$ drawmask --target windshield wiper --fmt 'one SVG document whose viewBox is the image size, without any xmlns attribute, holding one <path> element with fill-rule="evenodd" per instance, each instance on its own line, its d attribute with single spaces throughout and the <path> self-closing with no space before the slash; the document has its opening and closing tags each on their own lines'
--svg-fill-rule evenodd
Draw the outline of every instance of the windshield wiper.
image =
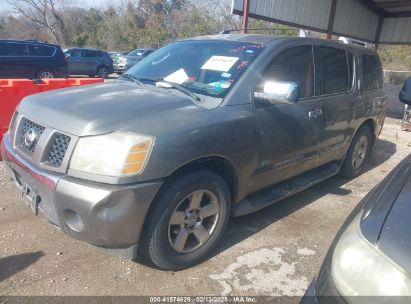
<svg viewBox="0 0 411 304">
<path fill-rule="evenodd" d="M 142 86 L 144 86 L 144 84 L 141 80 L 134 76 L 130 74 L 126 74 L 128 73 L 124 74 L 120 77 L 124 78 L 123 77 L 128 79 Z"/>
<path fill-rule="evenodd" d="M 160 78 L 156 80 L 161 83 L 162 82 L 167 84 L 171 86 L 181 92 L 191 97 L 197 101 L 201 101 L 201 98 L 189 90 L 182 86 L 176 83 L 165 80 L 161 78 Z"/>
<path fill-rule="evenodd" d="M 197 101 L 201 101 L 201 98 L 189 90 L 182 86 L 176 83 L 168 81 L 162 78 L 156 78 L 140 77 L 136 77 L 134 78 L 138 80 L 141 82 L 146 81 L 150 81 L 156 83 L 156 84 L 161 82 L 167 84 L 173 88 L 189 96 Z"/>
</svg>

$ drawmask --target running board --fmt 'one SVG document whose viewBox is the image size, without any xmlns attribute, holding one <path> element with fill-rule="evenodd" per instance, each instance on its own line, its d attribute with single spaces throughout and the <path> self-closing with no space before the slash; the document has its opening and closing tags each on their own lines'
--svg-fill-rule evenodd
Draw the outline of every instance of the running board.
<svg viewBox="0 0 411 304">
<path fill-rule="evenodd" d="M 340 170 L 340 164 L 335 162 L 323 166 L 287 180 L 270 187 L 264 189 L 250 195 L 234 206 L 232 212 L 232 216 L 235 217 L 246 215 L 255 212 L 279 201 L 293 195 L 327 179 L 337 174 Z"/>
</svg>

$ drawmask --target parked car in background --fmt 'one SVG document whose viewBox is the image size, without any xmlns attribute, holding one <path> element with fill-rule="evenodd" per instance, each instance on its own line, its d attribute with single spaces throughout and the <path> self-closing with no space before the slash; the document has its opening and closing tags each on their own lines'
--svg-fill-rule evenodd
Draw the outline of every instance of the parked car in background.
<svg viewBox="0 0 411 304">
<path fill-rule="evenodd" d="M 411 196 L 411 154 L 403 161 L 375 188 L 360 202 L 339 231 L 326 256 L 318 276 L 312 283 L 301 303 L 305 304 L 362 303 L 408 303 L 411 296 L 411 236 L 410 232 Z M 395 296 L 391 299 L 383 296 Z"/>
<path fill-rule="evenodd" d="M 1 152 L 7 171 L 34 212 L 40 211 L 66 234 L 133 260 L 140 253 L 162 269 L 178 270 L 197 264 L 209 256 L 222 238 L 230 217 L 251 214 L 337 174 L 350 178 L 361 174 L 384 124 L 386 97 L 382 88 L 383 80 L 382 68 L 377 53 L 370 49 L 345 45 L 332 41 L 263 35 L 215 35 L 182 40 L 163 47 L 135 65 L 118 79 L 108 83 L 87 86 L 79 90 L 67 89 L 27 96 L 20 104 L 1 145 Z"/>
<path fill-rule="evenodd" d="M 113 60 L 107 52 L 101 50 L 88 48 L 71 48 L 64 50 L 64 52 L 68 59 L 68 69 L 69 75 L 87 75 L 91 77 L 97 76 L 103 78 L 108 78 L 108 76 L 114 72 L 113 65 Z"/>
<path fill-rule="evenodd" d="M 66 58 L 61 49 L 60 46 L 52 44 L 35 41 L 19 40 L 0 40 L 0 78 L 26 78 L 31 79 L 40 78 L 64 78 L 68 77 L 68 66 Z"/>
<path fill-rule="evenodd" d="M 131 51 L 110 51 L 112 52 L 108 52 L 108 53 L 113 60 L 114 58 L 122 55 L 126 55 Z"/>
<path fill-rule="evenodd" d="M 136 49 L 130 52 L 126 55 L 117 56 L 113 58 L 114 70 L 117 74 L 121 74 L 125 72 L 125 71 L 133 66 L 147 56 L 152 53 L 156 49 L 143 48 L 139 48 L 141 49 Z"/>
<path fill-rule="evenodd" d="M 367 194 L 350 215 L 338 233 L 326 256 L 318 276 L 311 284 L 302 300 L 301 304 L 366 303 L 409 303 L 411 295 L 411 236 L 410 232 L 411 196 L 411 155 L 409 155 L 377 186 Z M 411 77 L 405 83 L 400 93 L 399 99 L 407 105 L 411 105 Z"/>
</svg>

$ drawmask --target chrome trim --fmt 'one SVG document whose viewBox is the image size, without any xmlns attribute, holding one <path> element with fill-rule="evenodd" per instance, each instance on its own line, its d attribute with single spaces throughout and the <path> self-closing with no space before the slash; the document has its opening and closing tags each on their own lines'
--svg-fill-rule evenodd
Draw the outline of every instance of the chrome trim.
<svg viewBox="0 0 411 304">
<path fill-rule="evenodd" d="M 21 114 L 18 114 L 16 120 L 15 125 L 10 134 L 13 148 L 17 155 L 29 163 L 38 168 L 59 173 L 67 173 L 69 162 L 75 146 L 79 137 L 50 127 Z M 21 134 L 24 120 L 29 120 L 45 128 L 37 143 L 36 147 L 32 155 L 28 154 L 20 148 Z M 71 139 L 62 162 L 60 168 L 49 164 L 48 157 L 54 139 L 57 134 L 61 134 L 70 137 Z"/>
<path fill-rule="evenodd" d="M 1 145 L 1 151 L 3 155 L 4 160 L 10 163 L 13 163 L 22 169 L 27 172 L 37 181 L 51 189 L 55 188 L 59 179 L 59 177 L 39 170 L 34 166 L 30 163 L 25 160 L 21 157 L 14 151 L 12 146 L 9 140 L 8 136 L 5 136 L 2 141 L 0 147 Z"/>
</svg>

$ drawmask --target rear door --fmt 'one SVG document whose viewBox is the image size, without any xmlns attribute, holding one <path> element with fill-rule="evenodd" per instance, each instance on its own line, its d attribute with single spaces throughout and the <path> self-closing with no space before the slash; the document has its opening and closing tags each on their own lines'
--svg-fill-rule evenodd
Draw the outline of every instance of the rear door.
<svg viewBox="0 0 411 304">
<path fill-rule="evenodd" d="M 357 118 L 362 112 L 362 106 L 360 98 L 355 87 L 355 55 L 351 52 L 343 48 L 332 47 L 328 46 L 315 46 L 316 61 L 318 65 L 319 77 L 320 94 L 323 101 L 322 113 L 324 124 L 324 130 L 321 139 L 319 151 L 319 157 L 316 165 L 319 166 L 335 160 L 340 160 L 343 158 L 357 125 Z"/>
<path fill-rule="evenodd" d="M 289 47 L 283 51 L 270 62 L 263 73 L 262 78 L 255 91 L 259 92 L 266 81 L 293 82 L 299 85 L 300 99 L 295 103 L 277 103 L 255 98 L 255 122 L 259 135 L 261 145 L 257 168 L 254 174 L 254 185 L 250 188 L 254 191 L 309 170 L 313 168 L 317 159 L 320 139 L 323 129 L 323 125 L 321 115 L 313 115 L 320 112 L 322 105 L 322 100 L 316 97 L 315 72 L 313 49 L 311 45 Z"/>
</svg>

